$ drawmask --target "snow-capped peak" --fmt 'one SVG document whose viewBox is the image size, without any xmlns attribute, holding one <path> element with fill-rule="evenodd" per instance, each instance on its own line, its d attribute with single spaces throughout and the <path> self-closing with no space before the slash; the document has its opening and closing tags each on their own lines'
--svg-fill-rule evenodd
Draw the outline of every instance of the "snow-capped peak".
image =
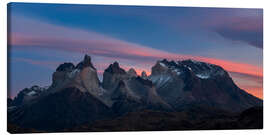
<svg viewBox="0 0 270 135">
<path fill-rule="evenodd" d="M 195 60 L 190 59 L 186 60 L 177 61 L 177 62 L 172 61 L 168 61 L 165 59 L 161 61 L 159 61 L 156 63 L 160 65 L 160 66 L 154 66 L 152 69 L 152 73 L 154 73 L 150 76 L 155 76 L 163 74 L 169 74 L 167 75 L 173 74 L 179 76 L 184 72 L 188 72 L 187 71 L 191 72 L 201 79 L 208 79 L 217 76 L 222 76 L 224 75 L 226 71 L 225 71 L 219 66 L 212 64 Z M 152 77 L 153 81 L 157 81 L 158 80 Z M 160 68 L 161 65 L 163 68 Z M 163 75 L 162 77 L 164 78 Z M 162 78 L 161 80 L 163 80 Z"/>
</svg>

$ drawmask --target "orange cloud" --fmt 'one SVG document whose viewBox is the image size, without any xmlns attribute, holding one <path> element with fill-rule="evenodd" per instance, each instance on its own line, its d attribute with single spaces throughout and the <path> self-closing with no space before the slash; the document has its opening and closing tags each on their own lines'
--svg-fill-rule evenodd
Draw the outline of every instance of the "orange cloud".
<svg viewBox="0 0 270 135">
<path fill-rule="evenodd" d="M 257 76 L 262 77 L 263 75 L 263 69 L 260 67 L 244 63 L 228 61 L 227 60 L 223 60 L 211 58 L 207 58 L 200 57 L 196 58 L 195 59 L 203 61 L 214 64 L 218 65 L 222 67 L 226 70 L 231 72 L 235 72 L 245 74 Z"/>
<path fill-rule="evenodd" d="M 111 40 L 106 41 L 102 40 L 88 40 L 82 41 L 71 39 L 41 38 L 34 38 L 22 36 L 15 35 L 17 36 L 11 38 L 11 43 L 15 46 L 36 47 L 62 50 L 72 52 L 76 52 L 92 54 L 100 56 L 127 59 L 133 59 L 144 62 L 149 62 L 164 58 L 176 60 L 186 59 L 191 58 L 197 60 L 206 62 L 218 65 L 222 67 L 227 71 L 236 72 L 253 75 L 259 76 L 263 76 L 262 68 L 252 65 L 244 63 L 228 61 L 229 60 L 224 60 L 212 58 L 203 57 L 187 55 L 176 54 L 163 51 L 131 43 Z"/>
<path fill-rule="evenodd" d="M 257 87 L 243 86 L 240 85 L 239 87 L 243 89 L 247 92 L 261 99 L 263 99 L 263 88 L 261 87 Z"/>
<path fill-rule="evenodd" d="M 229 72 L 230 75 L 234 81 L 237 85 L 237 86 L 251 94 L 262 99 L 263 99 L 263 77 L 256 76 L 252 75 L 244 74 L 233 72 Z"/>
</svg>

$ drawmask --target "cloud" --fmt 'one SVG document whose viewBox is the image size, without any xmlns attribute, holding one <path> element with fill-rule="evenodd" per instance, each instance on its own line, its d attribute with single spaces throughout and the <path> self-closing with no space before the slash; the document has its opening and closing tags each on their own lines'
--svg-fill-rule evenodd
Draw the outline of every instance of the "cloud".
<svg viewBox="0 0 270 135">
<path fill-rule="evenodd" d="M 262 99 L 263 99 L 263 77 L 245 74 L 241 73 L 233 72 L 229 72 L 230 76 L 232 77 L 234 81 L 237 85 L 237 86 L 251 94 Z"/>
<path fill-rule="evenodd" d="M 244 73 L 253 75 L 262 76 L 262 69 L 256 66 L 251 65 L 243 63 L 234 62 L 212 58 L 203 57 L 197 56 L 184 55 L 171 53 L 150 48 L 135 44 L 123 41 L 113 40 L 108 40 L 104 38 L 103 40 L 83 40 L 85 41 L 79 40 L 70 39 L 48 38 L 37 38 L 29 37 L 25 38 L 25 36 L 20 37 L 16 36 L 11 38 L 11 44 L 15 46 L 31 47 L 35 47 L 51 49 L 72 52 L 77 52 L 106 57 L 118 59 L 135 60 L 143 63 L 147 63 L 155 61 L 159 59 L 167 58 L 168 59 L 178 60 L 192 58 L 198 60 L 207 62 L 219 65 L 229 71 L 236 72 Z"/>
<path fill-rule="evenodd" d="M 94 56 L 93 63 L 97 66 L 99 76 L 101 76 L 105 68 L 109 67 L 109 64 L 116 60 L 119 61 L 121 67 L 127 70 L 133 66 L 139 75 L 144 69 L 149 76 L 151 70 L 151 66 L 153 66 L 157 60 L 166 58 L 170 60 L 178 60 L 189 59 L 189 58 L 214 64 L 218 65 L 222 67 L 233 74 L 232 76 L 238 81 L 240 87 L 254 93 L 254 89 L 262 91 L 262 81 L 258 82 L 263 76 L 262 67 L 255 66 L 250 64 L 219 59 L 197 56 L 186 55 L 173 53 L 168 52 L 148 47 L 143 45 L 122 40 L 102 34 L 92 31 L 84 31 L 84 30 L 60 26 L 24 18 L 14 22 L 11 25 L 12 30 L 9 31 L 9 35 L 8 44 L 12 46 L 25 49 L 38 48 L 43 48 L 73 53 L 90 54 L 88 55 Z M 247 35 L 239 36 L 244 31 L 251 31 L 260 32 L 257 27 L 262 27 L 258 26 L 248 27 L 252 25 L 233 25 L 230 23 L 227 25 L 211 25 L 217 29 L 226 28 L 223 32 L 226 30 L 232 30 L 222 36 L 229 38 L 234 31 L 239 31 L 239 33 L 235 32 L 237 38 L 231 40 L 238 40 L 247 41 L 253 39 L 246 39 Z M 46 66 L 54 70 L 61 62 L 39 61 L 20 58 L 18 61 L 21 61 L 36 65 Z M 254 82 L 254 80 L 257 84 L 249 86 L 245 85 L 248 80 Z M 257 96 L 262 97 L 256 90 Z M 17 24 L 19 21 L 21 25 Z M 222 33 L 222 31 L 218 33 Z"/>
<path fill-rule="evenodd" d="M 36 60 L 25 58 L 12 58 L 11 61 L 14 62 L 24 62 L 30 64 L 39 66 L 49 68 L 47 69 L 55 70 L 56 68 L 61 62 L 51 61 L 44 61 Z"/>
<path fill-rule="evenodd" d="M 249 20 L 241 20 L 239 23 L 235 24 L 229 24 L 231 25 L 216 28 L 215 31 L 222 36 L 229 39 L 236 41 L 243 41 L 249 44 L 258 48 L 263 48 L 263 36 L 262 27 L 260 30 L 259 28 L 257 29 L 251 28 L 257 25 L 256 24 L 250 23 Z M 251 27 L 248 27 L 249 26 Z"/>
<path fill-rule="evenodd" d="M 222 66 L 225 69 L 231 72 L 235 72 L 259 76 L 262 76 L 262 68 L 253 65 L 225 60 L 196 56 L 177 54 L 164 51 L 144 46 L 140 44 L 128 42 L 111 37 L 91 31 L 86 31 L 79 29 L 64 27 L 50 24 L 34 20 L 24 18 L 19 21 L 25 25 L 11 25 L 12 28 L 17 27 L 11 31 L 8 43 L 14 47 L 29 48 L 33 47 L 44 48 L 69 52 L 73 52 L 93 55 L 105 57 L 113 59 L 119 59 L 132 61 L 143 64 L 153 64 L 156 60 L 165 58 L 173 60 L 177 60 L 186 59 L 190 58 L 215 64 Z"/>
<path fill-rule="evenodd" d="M 262 86 L 263 82 L 263 76 L 258 76 L 246 74 L 241 73 L 237 72 L 229 72 L 231 76 L 232 76 L 236 78 L 241 78 L 245 80 L 246 81 L 250 81 L 257 85 L 258 86 Z"/>
<path fill-rule="evenodd" d="M 210 28 L 213 31 L 217 33 L 223 37 L 229 39 L 233 41 L 241 41 L 258 48 L 263 48 L 263 19 L 262 14 L 257 13 L 259 14 L 251 16 L 243 16 L 245 15 L 239 16 L 232 15 L 230 16 L 212 16 L 212 18 L 205 22 L 206 26 Z M 248 14 L 248 13 L 249 12 L 245 13 Z"/>
</svg>

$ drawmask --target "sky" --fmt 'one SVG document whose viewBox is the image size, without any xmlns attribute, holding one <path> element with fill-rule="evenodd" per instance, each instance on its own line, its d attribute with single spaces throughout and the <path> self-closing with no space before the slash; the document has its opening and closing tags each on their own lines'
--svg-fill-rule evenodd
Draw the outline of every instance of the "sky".
<svg viewBox="0 0 270 135">
<path fill-rule="evenodd" d="M 65 62 L 79 63 L 86 53 L 91 56 L 92 62 L 98 71 L 99 78 L 102 80 L 103 71 L 114 61 L 118 61 L 121 67 L 127 70 L 132 67 L 136 70 L 139 75 L 144 70 L 149 76 L 151 73 L 151 67 L 160 59 L 176 60 L 191 59 L 207 62 L 218 65 L 227 70 L 234 81 L 240 88 L 257 97 L 263 99 L 263 9 L 227 8 L 206 8 L 184 7 L 164 7 L 142 6 L 81 5 L 55 4 L 11 3 L 8 6 L 8 23 L 9 81 L 8 96 L 14 98 L 18 92 L 24 88 L 28 88 L 34 85 L 45 86 L 49 86 L 52 81 L 52 74 L 59 65 Z"/>
</svg>

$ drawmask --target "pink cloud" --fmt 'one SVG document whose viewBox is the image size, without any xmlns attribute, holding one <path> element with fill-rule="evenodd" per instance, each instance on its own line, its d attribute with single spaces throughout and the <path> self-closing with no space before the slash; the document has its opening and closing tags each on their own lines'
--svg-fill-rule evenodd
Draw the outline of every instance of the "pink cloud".
<svg viewBox="0 0 270 135">
<path fill-rule="evenodd" d="M 166 58 L 170 60 L 179 60 L 191 58 L 197 60 L 207 62 L 218 65 L 222 67 L 229 72 L 233 72 L 250 75 L 261 77 L 263 76 L 263 69 L 259 67 L 245 63 L 235 62 L 226 60 L 211 58 L 196 56 L 177 54 L 164 51 L 148 47 L 135 43 L 128 42 L 90 31 L 85 31 L 78 29 L 73 28 L 73 29 L 64 27 L 31 20 L 23 20 L 25 25 L 32 25 L 31 29 L 28 29 L 31 27 L 22 25 L 16 26 L 21 28 L 17 28 L 11 31 L 10 36 L 8 41 L 9 45 L 16 47 L 33 47 L 44 48 L 69 52 L 73 52 L 93 55 L 104 58 L 109 59 L 108 61 L 116 60 L 120 60 L 126 62 L 123 67 L 123 68 L 127 70 L 131 67 L 134 67 L 139 74 L 143 70 L 147 71 L 148 76 L 150 73 L 150 67 L 154 64 L 156 60 Z M 20 59 L 20 61 L 28 62 L 28 63 L 40 65 L 49 65 L 53 63 L 51 63 L 32 61 L 24 59 Z M 105 67 L 103 63 L 97 63 L 102 67 L 99 71 L 99 75 Z M 54 69 L 58 66 L 53 65 Z M 130 61 L 134 62 L 132 65 Z M 243 27 L 243 29 L 247 26 Z"/>
<path fill-rule="evenodd" d="M 249 93 L 250 93 L 255 96 L 260 98 L 263 99 L 263 77 L 256 76 L 245 74 L 237 73 L 233 72 L 229 72 L 230 76 L 232 77 L 234 81 L 237 85 L 238 86 L 242 89 L 243 89 Z"/>
<path fill-rule="evenodd" d="M 49 68 L 50 69 L 55 70 L 56 68 L 61 62 L 51 61 L 43 61 L 30 59 L 24 58 L 15 58 L 10 61 L 14 62 L 18 61 L 19 62 L 24 62 L 29 64 L 36 65 Z"/>
<path fill-rule="evenodd" d="M 60 37 L 54 36 L 42 36 L 38 33 L 30 35 L 31 34 L 15 33 L 11 33 L 9 40 L 10 45 L 14 46 L 29 47 L 35 47 L 72 52 L 85 53 L 100 56 L 113 58 L 117 58 L 129 60 L 133 60 L 146 63 L 153 63 L 153 61 L 164 58 L 176 60 L 192 58 L 198 60 L 203 61 L 222 66 L 225 69 L 232 72 L 237 72 L 242 73 L 259 76 L 262 76 L 262 68 L 248 64 L 223 60 L 218 59 L 187 55 L 176 54 L 151 48 L 138 44 L 120 40 L 113 38 L 100 34 L 93 32 L 85 32 L 81 30 L 76 31 L 76 29 L 65 28 L 61 27 L 59 28 L 54 25 L 49 25 L 47 24 L 41 28 L 47 27 L 48 31 L 53 31 L 62 30 L 66 35 L 74 34 L 73 38 L 66 38 L 62 36 L 59 31 L 58 32 L 61 36 Z M 77 39 L 77 36 L 90 37 L 94 37 L 96 38 Z M 43 25 L 39 24 L 40 28 Z"/>
</svg>

